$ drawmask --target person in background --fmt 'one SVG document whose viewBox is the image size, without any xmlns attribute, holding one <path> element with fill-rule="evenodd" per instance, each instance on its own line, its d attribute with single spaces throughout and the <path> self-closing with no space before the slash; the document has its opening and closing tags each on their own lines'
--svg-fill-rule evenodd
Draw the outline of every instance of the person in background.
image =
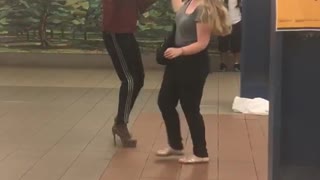
<svg viewBox="0 0 320 180">
<path fill-rule="evenodd" d="M 225 35 L 231 33 L 231 24 L 229 20 L 227 10 L 220 0 L 188 0 L 184 2 L 180 0 L 172 0 L 172 4 L 173 8 L 176 13 L 176 18 L 175 47 L 169 48 L 165 51 L 164 56 L 171 61 L 166 67 L 158 99 L 158 104 L 164 120 L 168 138 L 168 146 L 155 152 L 159 156 L 183 155 L 183 146 L 180 127 L 179 115 L 176 109 L 179 100 L 187 121 L 193 144 L 193 155 L 183 157 L 178 161 L 181 163 L 209 163 L 209 155 L 206 147 L 205 128 L 205 124 L 202 116 L 200 112 L 200 106 L 205 82 L 209 72 L 209 62 L 208 47 L 211 35 Z"/>
<path fill-rule="evenodd" d="M 121 140 L 123 147 L 136 147 L 137 140 L 132 138 L 127 126 L 131 110 L 140 91 L 144 84 L 144 71 L 139 46 L 135 38 L 134 34 L 137 28 L 137 21 L 140 15 L 146 11 L 156 0 L 103 0 L 103 37 L 106 48 L 111 58 L 113 65 L 118 76 L 121 81 L 121 85 L 119 95 L 119 99 L 118 110 L 112 130 L 115 146 L 116 144 L 115 137 L 119 136 Z"/>
<path fill-rule="evenodd" d="M 225 4 L 228 8 L 230 17 L 233 25 L 232 28 L 232 32 L 230 35 L 223 37 L 219 37 L 218 40 L 218 47 L 221 54 L 221 60 L 220 69 L 221 71 L 225 71 L 228 69 L 226 64 L 225 63 L 226 60 L 228 56 L 228 51 L 232 51 L 234 63 L 233 68 L 234 71 L 240 71 L 240 62 L 241 42 L 241 38 L 242 34 L 241 27 L 241 22 L 242 18 L 241 11 L 241 0 L 224 0 Z"/>
</svg>

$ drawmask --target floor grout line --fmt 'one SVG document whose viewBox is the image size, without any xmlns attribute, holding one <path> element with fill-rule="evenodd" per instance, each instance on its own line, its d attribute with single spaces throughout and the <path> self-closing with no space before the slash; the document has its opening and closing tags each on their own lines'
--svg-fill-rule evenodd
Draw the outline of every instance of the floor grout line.
<svg viewBox="0 0 320 180">
<path fill-rule="evenodd" d="M 220 173 L 220 161 L 219 157 L 220 151 L 220 117 L 218 114 L 217 118 L 218 118 L 217 122 L 218 120 L 217 129 L 218 133 L 217 134 L 217 147 L 218 145 L 217 152 L 217 176 L 218 180 L 219 180 L 220 175 L 219 171 Z"/>
<path fill-rule="evenodd" d="M 30 136 L 32 137 L 39 133 L 43 127 L 47 126 L 49 123 L 50 125 L 50 121 L 48 121 L 42 125 L 42 127 L 40 127 L 38 131 L 34 132 L 33 135 Z M 18 146 L 18 147 L 14 149 L 16 150 L 12 150 L 14 151 L 4 158 L 0 160 L 0 162 L 4 160 L 9 157 L 16 152 L 22 147 Z M 73 101 L 68 105 L 68 108 L 64 109 L 66 110 L 60 113 L 62 113 L 67 111 L 72 105 L 76 103 L 79 99 L 77 99 Z M 51 119 L 56 119 L 60 117 L 58 116 L 54 118 Z M 83 97 L 86 93 L 85 91 L 81 96 L 83 95 Z M 50 102 L 49 104 L 51 104 Z"/>
<path fill-rule="evenodd" d="M 251 156 L 254 167 L 256 178 L 258 180 L 259 180 L 258 171 L 254 155 L 253 154 L 254 149 L 253 148 L 252 142 L 250 136 L 251 138 L 248 125 L 247 121 L 248 120 L 244 118 L 245 126 L 247 134 L 248 139 L 250 146 Z"/>
<path fill-rule="evenodd" d="M 24 176 L 40 162 L 49 152 L 53 150 L 56 146 L 70 131 L 70 130 L 67 132 L 59 139 L 58 140 L 53 146 L 49 149 L 29 168 L 28 169 L 19 179 L 20 180 L 22 180 Z M 90 112 L 90 110 L 84 114 L 77 123 L 73 124 L 75 125 L 70 128 L 73 129 L 78 123 L 79 122 Z M 83 97 L 91 91 L 89 89 L 87 92 L 86 90 L 86 94 L 85 92 L 81 97 L 77 99 L 74 103 L 78 102 L 81 98 L 82 97 Z"/>
<path fill-rule="evenodd" d="M 149 96 L 145 102 L 142 106 L 142 107 L 137 116 L 138 117 L 139 117 L 147 103 L 148 103 L 152 96 L 155 92 L 155 90 L 153 90 L 152 94 L 151 92 Z M 99 179 L 100 180 L 101 180 L 103 176 L 109 167 L 110 165 L 110 163 L 109 163 L 104 170 L 101 175 Z M 112 156 L 110 160 L 111 161 L 114 157 L 114 155 L 118 152 L 119 152 L 120 149 L 118 147 L 115 152 Z M 136 118 L 133 123 L 132 126 L 133 128 L 137 120 L 137 118 Z M 140 176 L 141 176 L 143 171 L 142 171 Z"/>
<path fill-rule="evenodd" d="M 40 105 L 46 105 L 47 103 L 59 106 L 59 101 L 63 102 L 63 106 L 69 107 L 63 110 L 65 111 L 58 112 L 52 120 L 51 119 L 45 124 L 40 128 L 32 128 L 35 129 L 40 129 L 35 134 L 39 133 L 43 127 L 48 126 L 49 123 L 54 121 L 54 119 L 58 119 L 63 117 L 64 112 L 68 111 L 68 109 L 74 105 L 81 102 L 81 99 L 85 97 L 88 93 L 93 92 L 92 95 L 97 99 L 99 94 L 95 95 L 93 94 L 102 92 L 100 90 L 94 91 L 97 89 L 110 89 L 112 93 L 118 89 L 118 84 L 113 82 L 117 82 L 116 76 L 113 71 L 109 71 L 109 70 L 105 73 L 101 72 L 89 71 L 75 71 L 70 74 L 69 69 L 65 69 L 59 77 L 60 80 L 64 75 L 71 77 L 63 82 L 49 77 L 55 73 L 52 72 L 44 74 L 47 77 L 40 77 L 33 80 L 27 80 L 31 77 L 35 77 L 42 74 L 42 70 L 38 71 L 34 74 L 32 74 L 32 69 L 30 70 L 26 70 L 22 73 L 29 78 L 23 77 L 18 78 L 13 84 L 14 78 L 9 79 L 11 85 L 5 86 L 0 86 L 0 87 L 9 87 L 10 90 L 16 90 L 14 93 L 20 97 L 24 99 L 41 98 L 41 103 L 40 100 L 33 102 Z M 227 95 L 232 95 L 237 91 L 234 89 L 228 90 L 228 92 L 224 91 L 226 87 L 239 89 L 239 82 L 238 75 L 235 73 L 224 74 L 219 72 L 209 76 L 215 76 L 214 78 L 210 78 L 211 83 L 209 87 L 212 88 L 212 82 L 217 90 L 214 90 L 214 95 L 211 94 L 211 88 L 207 96 L 204 98 L 210 98 L 209 103 L 216 103 L 216 108 L 215 113 L 210 113 L 213 111 L 209 111 L 204 115 L 216 115 L 217 119 L 216 125 L 216 129 L 217 138 L 214 143 L 215 146 L 217 146 L 216 153 L 214 163 L 217 163 L 217 167 L 214 168 L 217 169 L 217 175 L 213 174 L 219 179 L 223 176 L 223 171 L 221 175 L 221 160 L 219 156 L 221 155 L 221 137 L 224 126 L 221 123 L 223 119 L 222 115 L 228 114 L 228 108 L 231 98 Z M 150 78 L 146 81 L 150 81 L 145 89 L 148 88 L 147 90 L 152 90 L 150 94 L 145 92 L 144 96 L 148 94 L 148 97 L 142 97 L 145 99 L 142 100 L 143 104 L 139 104 L 137 111 L 134 112 L 134 116 L 132 124 L 132 129 L 138 122 L 140 117 L 145 113 L 149 113 L 150 110 L 153 113 L 160 113 L 154 109 L 157 107 L 149 106 L 153 102 L 157 93 L 160 88 L 161 84 L 157 81 L 162 78 L 157 78 L 161 74 L 155 73 L 151 73 Z M 59 180 L 63 179 L 67 176 L 71 175 L 68 173 L 72 167 L 74 167 L 78 160 L 81 156 L 89 147 L 93 142 L 100 142 L 100 138 L 96 141 L 95 140 L 101 133 L 105 129 L 111 124 L 112 115 L 108 115 L 107 120 L 100 121 L 101 126 L 95 128 L 92 136 L 85 141 L 83 148 L 80 149 L 78 154 L 73 154 L 72 157 L 76 157 L 70 161 L 68 160 L 65 164 L 67 168 L 63 168 L 60 172 L 64 171 L 61 176 L 59 172 Z M 79 118 L 77 116 L 77 120 L 80 119 L 76 123 L 74 119 L 68 126 L 68 128 L 70 124 L 71 129 L 65 131 L 62 138 L 61 138 L 53 145 L 49 148 L 47 152 L 44 152 L 44 155 L 39 158 L 31 159 L 36 160 L 31 167 L 26 170 L 24 174 L 19 178 L 22 179 L 27 174 L 35 167 L 36 167 L 43 158 L 56 148 L 59 143 L 64 138 L 71 133 L 74 128 L 78 125 L 85 116 L 89 113 L 100 103 L 106 99 L 107 94 L 105 94 L 103 98 L 99 99 L 95 104 L 90 101 L 90 111 L 89 108 L 82 108 L 87 112 Z M 144 172 L 152 162 L 150 163 L 148 161 L 152 160 L 152 154 L 154 149 L 157 144 L 158 140 L 162 136 L 161 132 L 164 125 L 162 121 L 158 128 L 154 127 L 157 132 L 152 133 L 157 133 L 151 141 L 146 145 L 151 145 L 151 149 L 146 151 L 140 150 L 146 154 L 147 158 L 143 164 L 141 163 L 142 170 L 137 178 L 142 179 L 147 177 L 143 177 Z M 259 179 L 258 170 L 260 173 L 260 169 L 256 165 L 256 158 L 257 156 L 253 154 L 255 148 L 257 147 L 251 139 L 256 137 L 251 137 L 252 133 L 251 134 L 249 130 L 251 123 L 244 119 L 246 134 L 247 135 L 243 135 L 248 137 L 250 148 L 250 155 L 247 159 L 249 160 L 252 159 L 255 170 L 255 175 Z M 64 93 L 64 89 L 60 91 L 55 91 L 49 88 L 74 88 L 74 89 L 81 88 L 85 90 L 81 93 L 75 92 L 75 94 L 72 93 L 72 97 L 66 100 L 62 99 L 69 94 Z M 105 163 L 105 167 L 100 169 L 98 174 L 102 173 L 99 179 L 104 175 L 110 166 L 110 163 L 116 153 L 120 152 L 121 148 L 116 148 L 114 152 L 110 153 L 110 157 L 108 156 L 108 162 Z M 34 94 L 28 92 L 24 94 L 23 89 L 18 87 L 37 88 L 42 88 L 42 87 L 50 89 L 50 91 L 46 91 L 46 89 L 41 89 L 37 90 Z M 175 179 L 182 179 L 185 172 L 188 171 L 183 165 L 181 165 L 177 174 Z M 0 95 L 4 95 L 7 97 L 1 96 L 0 99 L 9 99 L 14 97 L 13 92 L 9 93 L 2 91 L 8 88 L 2 88 L 0 93 Z M 259 119 L 256 125 L 259 126 L 259 131 L 262 131 L 264 137 L 267 135 L 265 131 L 265 122 Z M 3 106 L 8 107 L 8 110 L 3 110 L 3 113 L 0 113 L 0 119 L 13 109 L 15 105 L 11 108 L 6 102 Z M 184 141 L 186 148 L 190 142 L 192 144 L 189 131 L 186 134 Z M 77 73 L 87 73 L 80 77 L 84 77 L 84 81 L 82 85 L 76 78 Z M 45 78 L 50 78 L 50 82 L 46 83 L 46 86 L 41 86 L 41 82 L 44 82 Z M 8 70 L 7 71 L 4 76 L 15 75 Z M 13 152 L 7 156 L 9 157 L 16 151 L 13 151 Z M 19 86 L 19 82 L 23 84 L 23 86 Z M 63 148 L 68 146 L 58 146 Z M 99 164 L 99 169 L 103 165 Z M 58 84 L 62 82 L 62 86 Z M 71 82 L 71 85 L 66 83 Z M 32 172 L 39 173 L 33 170 Z M 253 131 L 252 127 L 250 131 Z M 89 82 L 91 80 L 94 82 Z M 183 128 L 188 128 L 184 126 Z M 91 104 L 94 104 L 92 107 Z M 210 127 L 207 128 L 210 130 Z M 103 137 L 107 135 L 105 134 Z M 162 143 L 162 139 L 161 142 L 158 143 Z M 161 179 L 160 177 L 157 179 Z M 253 176 L 253 170 L 252 173 Z"/>
<path fill-rule="evenodd" d="M 112 118 L 112 116 L 110 116 L 103 124 L 98 130 L 95 134 L 89 141 L 85 146 L 79 153 L 75 159 L 74 159 L 70 165 L 61 176 L 58 180 L 61 180 L 74 164 L 76 161 L 80 156 L 97 136 L 105 127 L 109 122 Z M 91 109 L 93 110 L 99 103 L 103 102 L 106 97 L 110 94 L 111 94 L 112 90 L 109 91 L 109 92 L 105 94 L 103 98 L 101 98 L 101 100 L 95 104 L 93 108 Z M 69 132 L 73 130 L 71 128 L 71 130 Z M 87 112 L 90 113 L 91 111 Z"/>
</svg>

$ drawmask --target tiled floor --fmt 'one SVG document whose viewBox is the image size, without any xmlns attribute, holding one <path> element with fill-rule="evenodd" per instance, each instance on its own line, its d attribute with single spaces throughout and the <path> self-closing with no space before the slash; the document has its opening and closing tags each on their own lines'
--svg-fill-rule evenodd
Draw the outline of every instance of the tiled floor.
<svg viewBox="0 0 320 180">
<path fill-rule="evenodd" d="M 145 86 L 132 113 L 131 120 L 132 132 L 139 140 L 137 149 L 126 150 L 113 146 L 110 128 L 115 114 L 119 83 L 118 79 L 112 70 L 94 69 L 61 69 L 39 68 L 22 68 L 0 67 L 0 180 L 165 180 L 266 180 L 267 154 L 267 121 L 266 117 L 246 116 L 232 113 L 231 108 L 232 100 L 239 92 L 239 73 L 215 73 L 210 75 L 207 82 L 202 103 L 202 111 L 205 117 L 207 132 L 207 140 L 211 161 L 209 165 L 182 166 L 174 159 L 160 159 L 154 156 L 154 151 L 158 148 L 166 145 L 165 130 L 156 103 L 157 96 L 162 76 L 162 71 L 147 71 Z M 182 119 L 185 144 L 187 152 L 191 152 L 192 146 L 185 121 Z"/>
<path fill-rule="evenodd" d="M 211 158 L 210 164 L 194 165 L 181 165 L 177 162 L 177 158 L 160 158 L 155 156 L 154 153 L 158 148 L 166 146 L 166 138 L 164 126 L 159 113 L 141 113 L 138 117 L 133 126 L 132 130 L 139 141 L 139 145 L 137 149 L 129 150 L 118 149 L 113 157 L 100 180 L 118 179 L 117 180 L 198 180 L 267 180 L 267 139 L 266 135 L 267 131 L 267 119 L 263 117 L 224 115 L 205 115 L 205 120 L 207 128 L 207 138 L 208 148 Z M 183 122 L 183 136 L 185 140 L 186 152 L 192 153 L 192 142 L 190 138 L 186 124 Z"/>
</svg>

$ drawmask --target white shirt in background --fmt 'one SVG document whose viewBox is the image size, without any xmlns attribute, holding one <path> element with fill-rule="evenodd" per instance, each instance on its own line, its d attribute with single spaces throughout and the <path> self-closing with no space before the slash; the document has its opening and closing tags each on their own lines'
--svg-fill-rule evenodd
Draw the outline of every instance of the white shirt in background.
<svg viewBox="0 0 320 180">
<path fill-rule="evenodd" d="M 241 13 L 240 8 L 237 7 L 238 3 L 238 1 L 236 0 L 229 0 L 228 5 L 229 14 L 232 22 L 232 24 L 236 24 L 241 21 L 242 17 Z"/>
</svg>

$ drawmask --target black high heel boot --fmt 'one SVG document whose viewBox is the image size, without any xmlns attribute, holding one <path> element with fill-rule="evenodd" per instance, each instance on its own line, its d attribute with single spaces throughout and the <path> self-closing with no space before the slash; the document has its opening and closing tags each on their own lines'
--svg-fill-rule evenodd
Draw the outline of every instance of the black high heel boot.
<svg viewBox="0 0 320 180">
<path fill-rule="evenodd" d="M 137 141 L 136 139 L 132 139 L 132 137 L 129 132 L 126 124 L 118 124 L 116 122 L 112 128 L 112 131 L 114 139 L 114 144 L 116 147 L 116 137 L 117 135 L 120 139 L 122 143 L 123 147 L 128 148 L 135 148 L 137 143 Z"/>
</svg>

